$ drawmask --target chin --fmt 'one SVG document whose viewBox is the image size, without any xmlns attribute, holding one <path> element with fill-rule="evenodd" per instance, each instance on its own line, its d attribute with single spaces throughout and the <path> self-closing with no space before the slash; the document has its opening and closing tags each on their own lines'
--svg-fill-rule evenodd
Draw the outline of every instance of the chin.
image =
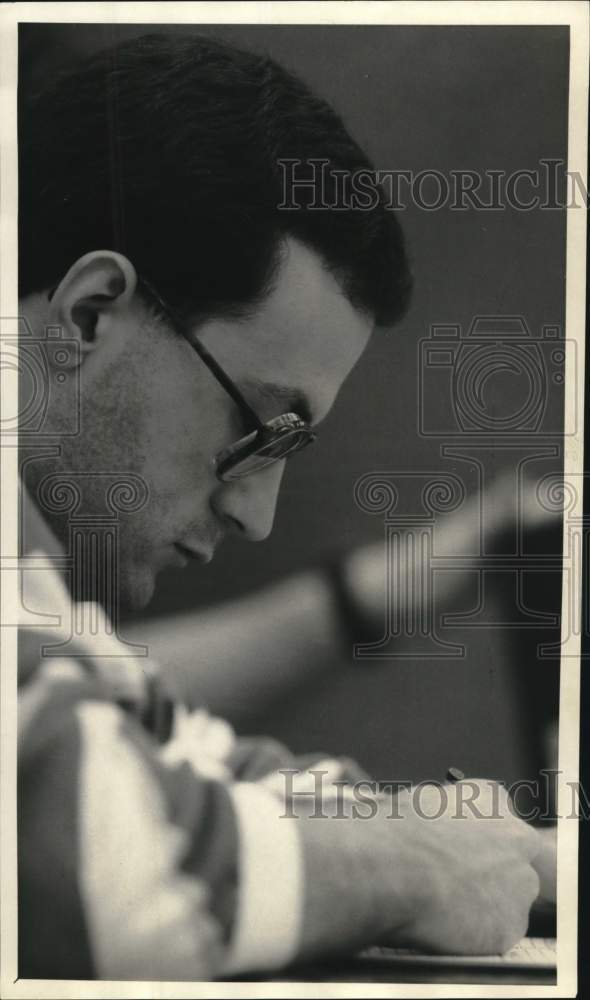
<svg viewBox="0 0 590 1000">
<path fill-rule="evenodd" d="M 125 612 L 137 612 L 145 609 L 153 597 L 155 589 L 155 578 L 151 569 L 146 565 L 140 565 L 136 564 L 122 571 L 119 583 L 119 601 L 120 609 Z"/>
</svg>

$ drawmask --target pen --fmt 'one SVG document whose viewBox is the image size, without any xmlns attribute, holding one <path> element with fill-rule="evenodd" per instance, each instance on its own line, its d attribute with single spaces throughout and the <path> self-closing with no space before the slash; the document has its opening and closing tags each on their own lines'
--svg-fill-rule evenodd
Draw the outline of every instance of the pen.
<svg viewBox="0 0 590 1000">
<path fill-rule="evenodd" d="M 456 783 L 465 779 L 465 773 L 459 769 L 454 767 L 450 767 L 447 771 L 446 776 L 447 781 L 451 783 Z"/>
</svg>

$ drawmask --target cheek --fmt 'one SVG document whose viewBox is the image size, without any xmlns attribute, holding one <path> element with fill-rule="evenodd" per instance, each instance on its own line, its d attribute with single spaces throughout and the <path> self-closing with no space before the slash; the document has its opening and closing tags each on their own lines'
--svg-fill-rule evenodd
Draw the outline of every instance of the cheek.
<svg viewBox="0 0 590 1000">
<path fill-rule="evenodd" d="M 236 433 L 235 420 L 236 407 L 207 370 L 193 357 L 191 352 L 172 374 L 169 363 L 166 369 L 162 358 L 162 372 L 151 380 L 150 390 L 143 398 L 140 438 L 143 457 L 143 473 L 159 516 L 176 513 L 181 520 L 192 512 L 197 515 L 206 509 L 211 494 L 217 484 L 214 461 L 215 455 L 243 432 Z"/>
<path fill-rule="evenodd" d="M 177 503 L 188 494 L 194 495 L 196 491 L 204 489 L 209 479 L 214 479 L 214 470 L 211 460 L 211 456 L 194 430 L 168 428 L 161 426 L 151 435 L 144 467 L 144 475 L 152 496 L 152 500 L 167 500 L 172 504 Z"/>
<path fill-rule="evenodd" d="M 214 458 L 217 453 L 228 441 L 228 429 L 223 429 L 223 415 L 210 408 L 208 412 L 197 406 L 168 405 L 169 401 L 149 416 L 144 435 L 144 460 L 145 478 L 155 498 L 161 501 L 165 499 L 171 504 L 184 506 L 189 502 L 193 508 L 198 505 L 201 494 L 208 494 L 216 485 Z M 229 426 L 227 418 L 224 425 Z"/>
</svg>

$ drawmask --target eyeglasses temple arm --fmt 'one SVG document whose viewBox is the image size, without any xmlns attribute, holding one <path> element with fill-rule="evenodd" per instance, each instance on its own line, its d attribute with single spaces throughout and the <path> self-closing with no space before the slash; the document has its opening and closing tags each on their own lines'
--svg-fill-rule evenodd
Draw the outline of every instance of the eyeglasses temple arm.
<svg viewBox="0 0 590 1000">
<path fill-rule="evenodd" d="M 205 347 L 197 339 L 193 339 L 186 334 L 185 326 L 180 317 L 176 312 L 160 295 L 153 285 L 143 275 L 138 277 L 139 282 L 156 301 L 177 330 L 199 355 L 216 379 L 230 396 L 243 413 L 249 420 L 255 429 L 263 430 L 265 426 L 263 422 L 256 413 L 227 374 Z"/>
<path fill-rule="evenodd" d="M 208 351 L 201 342 L 196 339 L 190 339 L 190 343 L 216 379 L 224 389 L 231 397 L 239 408 L 248 418 L 255 428 L 260 430 L 264 429 L 264 423 L 249 404 L 236 386 L 216 360 Z"/>
</svg>

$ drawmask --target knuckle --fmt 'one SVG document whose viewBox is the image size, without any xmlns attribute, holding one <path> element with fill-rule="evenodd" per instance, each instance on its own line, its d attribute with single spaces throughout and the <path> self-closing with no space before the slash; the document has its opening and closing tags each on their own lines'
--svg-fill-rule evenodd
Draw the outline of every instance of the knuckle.
<svg viewBox="0 0 590 1000">
<path fill-rule="evenodd" d="M 501 929 L 499 934 L 498 949 L 499 953 L 503 954 L 512 948 L 524 935 L 526 931 L 526 925 L 522 928 L 522 922 L 516 922 L 506 925 Z"/>
<path fill-rule="evenodd" d="M 515 942 L 518 938 L 511 922 L 508 917 L 507 913 L 497 915 L 492 927 L 489 930 L 487 937 L 487 947 L 491 953 L 501 954 L 508 950 Z"/>
<path fill-rule="evenodd" d="M 520 846 L 521 853 L 526 855 L 529 858 L 533 858 L 539 851 L 541 844 L 538 832 L 532 827 L 526 823 L 521 819 L 515 819 L 514 828 L 517 833 Z"/>
<path fill-rule="evenodd" d="M 526 936 L 529 923 L 529 907 L 527 906 L 526 910 L 520 913 L 514 922 L 514 939 L 507 946 L 505 950 L 508 950 L 514 944 Z"/>
<path fill-rule="evenodd" d="M 529 898 L 533 901 L 536 899 L 540 892 L 541 882 L 540 878 L 536 870 L 529 864 L 526 871 L 527 886 Z"/>
</svg>

